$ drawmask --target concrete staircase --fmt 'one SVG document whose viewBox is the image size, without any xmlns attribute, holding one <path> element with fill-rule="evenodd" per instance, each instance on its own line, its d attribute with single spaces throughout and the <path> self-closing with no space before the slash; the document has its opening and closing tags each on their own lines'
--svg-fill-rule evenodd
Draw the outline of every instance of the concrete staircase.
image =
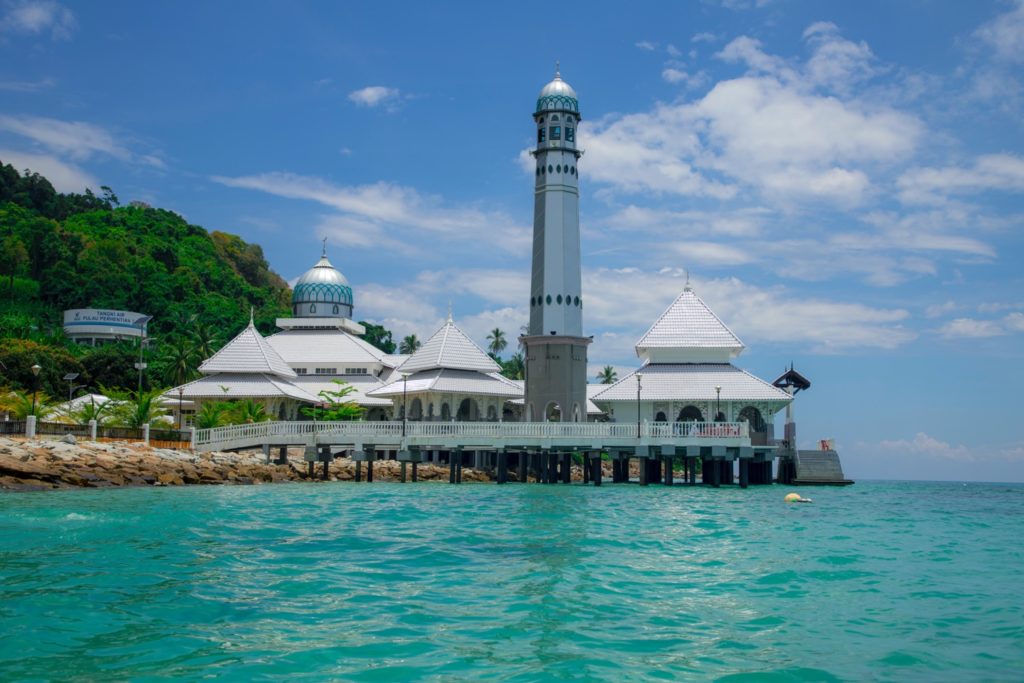
<svg viewBox="0 0 1024 683">
<path fill-rule="evenodd" d="M 835 450 L 801 450 L 796 452 L 795 459 L 796 477 L 792 483 L 798 485 L 849 485 L 855 483 L 845 478 L 838 454 Z"/>
</svg>

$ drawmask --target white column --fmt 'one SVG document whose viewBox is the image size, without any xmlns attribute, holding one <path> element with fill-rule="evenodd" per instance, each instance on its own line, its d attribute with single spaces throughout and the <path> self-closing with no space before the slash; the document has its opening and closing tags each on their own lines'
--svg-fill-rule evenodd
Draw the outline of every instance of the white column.
<svg viewBox="0 0 1024 683">
<path fill-rule="evenodd" d="M 90 432 L 90 440 L 95 441 L 97 440 L 97 421 L 93 419 L 88 421 Z"/>
<path fill-rule="evenodd" d="M 147 423 L 142 426 L 143 437 L 143 441 L 146 446 L 149 446 L 150 440 L 150 425 Z"/>
<path fill-rule="evenodd" d="M 36 416 L 32 415 L 28 415 L 26 419 L 25 436 L 30 439 L 35 437 L 36 433 Z"/>
</svg>

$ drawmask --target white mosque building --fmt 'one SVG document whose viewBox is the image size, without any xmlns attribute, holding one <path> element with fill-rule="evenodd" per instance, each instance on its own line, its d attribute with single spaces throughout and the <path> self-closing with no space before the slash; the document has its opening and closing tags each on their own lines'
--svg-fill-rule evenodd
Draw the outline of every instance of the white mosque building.
<svg viewBox="0 0 1024 683">
<path fill-rule="evenodd" d="M 353 321 L 354 297 L 349 281 L 327 260 L 326 245 L 319 261 L 295 282 L 292 317 L 275 321 L 281 331 L 263 339 L 252 323 L 200 367 L 203 377 L 167 392 L 168 398 L 186 399 L 196 403 L 248 398 L 261 401 L 275 420 L 305 419 L 300 407 L 324 402 L 320 392 L 338 390 L 338 379 L 355 389 L 348 398 L 364 408 L 364 420 L 453 421 L 581 421 L 597 419 L 636 423 L 748 422 L 754 445 L 770 444 L 772 418 L 792 401 L 791 395 L 731 364 L 746 347 L 693 291 L 690 284 L 635 345 L 642 367 L 610 385 L 586 385 L 586 354 L 590 339 L 583 334 L 578 215 L 579 152 L 573 132 L 581 117 L 575 91 L 558 75 L 541 90 L 533 118 L 537 127 L 534 246 L 529 333 L 520 340 L 526 349 L 527 382 L 503 378 L 498 365 L 454 323 L 452 316 L 411 356 L 388 355 L 361 338 L 365 328 Z"/>
</svg>

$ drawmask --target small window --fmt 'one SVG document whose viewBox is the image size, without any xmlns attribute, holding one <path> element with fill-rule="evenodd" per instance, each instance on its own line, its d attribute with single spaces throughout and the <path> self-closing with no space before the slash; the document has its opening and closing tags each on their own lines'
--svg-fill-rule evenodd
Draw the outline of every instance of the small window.
<svg viewBox="0 0 1024 683">
<path fill-rule="evenodd" d="M 559 117 L 557 114 L 553 114 L 551 118 L 551 121 L 559 121 Z"/>
<path fill-rule="evenodd" d="M 571 305 L 571 296 L 567 294 L 565 300 L 567 306 L 570 305 Z"/>
<path fill-rule="evenodd" d="M 543 176 L 546 172 L 546 170 L 544 166 L 541 166 L 540 168 L 540 172 Z"/>
<path fill-rule="evenodd" d="M 562 172 L 562 168 L 561 165 L 557 165 L 556 167 L 556 171 L 557 173 L 561 173 Z"/>
<path fill-rule="evenodd" d="M 339 312 L 339 307 L 338 305 L 334 305 L 333 308 L 333 314 L 337 315 Z"/>
<path fill-rule="evenodd" d="M 536 304 L 536 297 L 531 297 L 530 303 L 531 307 L 534 307 Z"/>
<path fill-rule="evenodd" d="M 575 175 L 575 167 L 571 167 L 570 169 L 570 173 L 571 175 Z"/>
<path fill-rule="evenodd" d="M 541 126 L 538 130 L 538 143 L 542 143 L 545 142 L 545 128 Z"/>
<path fill-rule="evenodd" d="M 549 164 L 547 167 L 547 172 L 549 173 L 553 173 L 554 171 L 553 166 Z"/>
<path fill-rule="evenodd" d="M 574 297 L 574 305 L 578 307 L 579 307 L 580 303 L 580 300 L 578 296 L 576 297 Z"/>
<path fill-rule="evenodd" d="M 295 371 L 297 375 L 305 375 L 309 372 L 307 368 L 295 368 L 294 371 Z"/>
<path fill-rule="evenodd" d="M 558 305 L 559 304 L 560 305 L 562 303 L 563 299 L 561 294 L 558 294 L 556 300 Z"/>
<path fill-rule="evenodd" d="M 566 141 L 570 142 L 574 142 L 574 128 L 566 127 L 565 136 L 566 134 Z"/>
<path fill-rule="evenodd" d="M 549 129 L 550 140 L 561 140 L 561 126 L 550 126 Z"/>
<path fill-rule="evenodd" d="M 310 313 L 316 313 L 316 306 L 315 304 L 311 304 L 309 309 Z"/>
<path fill-rule="evenodd" d="M 549 305 L 551 305 L 552 301 L 552 299 L 551 295 L 547 295 L 546 298 L 546 303 Z"/>
</svg>

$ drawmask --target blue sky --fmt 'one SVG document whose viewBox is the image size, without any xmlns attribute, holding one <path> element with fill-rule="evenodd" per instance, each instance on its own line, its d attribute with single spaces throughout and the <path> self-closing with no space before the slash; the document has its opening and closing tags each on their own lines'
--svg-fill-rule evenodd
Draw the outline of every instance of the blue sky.
<svg viewBox="0 0 1024 683">
<path fill-rule="evenodd" d="M 850 476 L 866 478 L 1024 480 L 1024 436 L 1018 406 L 1024 379 L 1024 277 L 1021 229 L 1024 222 L 1024 6 L 1019 2 L 815 2 L 747 0 L 618 4 L 586 3 L 247 3 L 242 13 L 234 3 L 69 3 L 0 1 L 0 160 L 43 172 L 63 191 L 110 185 L 124 202 L 137 199 L 177 211 L 195 223 L 261 243 L 273 268 L 291 281 L 317 260 L 321 238 L 355 289 L 356 315 L 425 338 L 441 323 L 451 299 L 456 319 L 479 343 L 495 325 L 514 336 L 527 317 L 533 177 L 528 159 L 535 97 L 560 59 L 563 75 L 579 92 L 584 283 L 592 375 L 606 363 L 627 371 L 637 363 L 631 346 L 682 289 L 688 269 L 695 289 L 749 346 L 737 363 L 770 381 L 791 361 L 814 383 L 796 404 L 802 446 L 835 437 Z"/>
</svg>

